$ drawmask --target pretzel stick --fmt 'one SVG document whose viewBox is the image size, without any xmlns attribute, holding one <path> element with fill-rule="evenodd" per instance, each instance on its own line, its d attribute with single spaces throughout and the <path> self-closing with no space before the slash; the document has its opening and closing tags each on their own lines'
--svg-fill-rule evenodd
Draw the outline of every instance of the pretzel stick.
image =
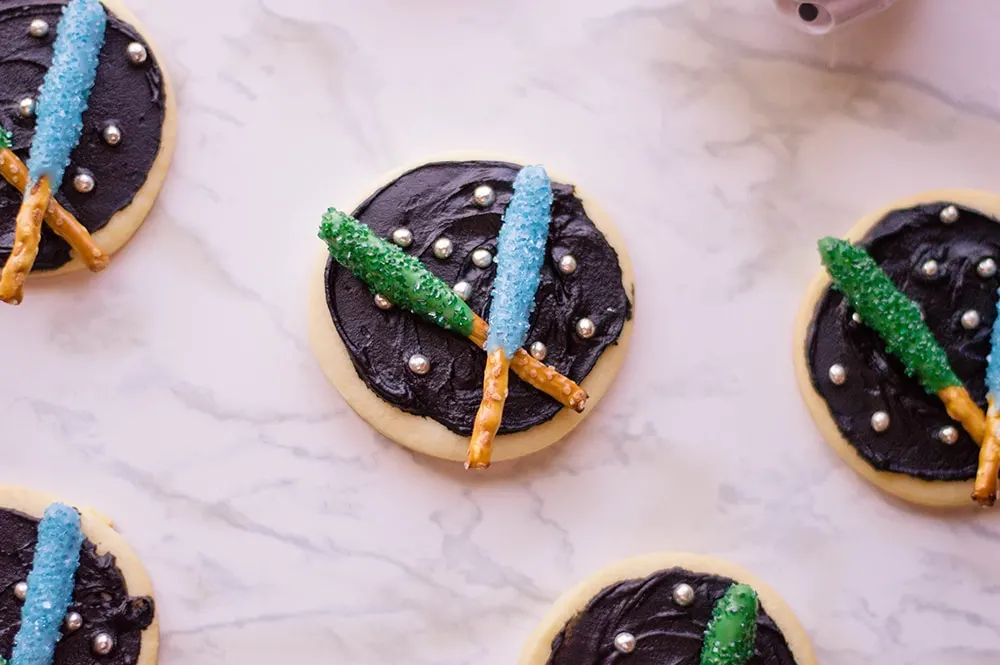
<svg viewBox="0 0 1000 665">
<path fill-rule="evenodd" d="M 526 383 L 579 413 L 585 410 L 588 395 L 578 383 L 556 371 L 554 367 L 546 365 L 532 356 L 523 349 L 519 349 L 510 361 L 510 369 Z M 481 349 L 485 345 L 489 328 L 485 320 L 473 313 L 473 332 L 467 337 Z"/>
<path fill-rule="evenodd" d="M 93 240 L 89 232 L 78 220 L 53 198 L 43 219 L 54 232 L 69 244 L 79 258 L 91 271 L 98 272 L 107 267 L 110 258 Z M 23 194 L 24 189 L 28 182 L 28 169 L 17 155 L 9 149 L 2 149 L 0 153 L 0 175 Z"/>
<path fill-rule="evenodd" d="M 486 469 L 490 464 L 493 442 L 501 423 L 504 403 L 508 393 L 509 362 L 502 348 L 488 354 L 484 377 L 482 401 L 474 422 L 474 427 L 468 450 L 467 469 Z"/>
<path fill-rule="evenodd" d="M 26 193 L 16 219 L 14 247 L 0 274 L 0 300 L 15 305 L 20 304 L 23 299 L 23 286 L 26 276 L 30 272 L 37 255 L 40 238 L 42 220 L 51 200 L 51 187 L 47 176 L 43 176 L 40 180 L 31 186 Z"/>
<path fill-rule="evenodd" d="M 1000 413 L 995 402 L 994 397 L 991 393 L 988 397 L 988 407 L 986 419 L 986 432 L 980 452 L 979 464 L 972 498 L 982 505 L 989 506 L 994 505 L 997 499 L 998 479 L 1000 475 L 1000 429 Z"/>
</svg>

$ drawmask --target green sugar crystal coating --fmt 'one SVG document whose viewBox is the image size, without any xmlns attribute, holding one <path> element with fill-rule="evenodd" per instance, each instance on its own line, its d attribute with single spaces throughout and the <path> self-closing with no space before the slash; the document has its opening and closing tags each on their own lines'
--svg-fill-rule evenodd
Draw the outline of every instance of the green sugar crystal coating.
<svg viewBox="0 0 1000 665">
<path fill-rule="evenodd" d="M 819 241 L 819 252 L 835 288 L 842 293 L 864 322 L 878 333 L 889 351 L 903 362 L 907 376 L 916 376 L 928 393 L 936 393 L 945 388 L 962 385 L 950 366 L 946 352 L 923 321 L 918 305 L 897 289 L 894 283 L 865 250 L 840 239 L 828 237 Z"/>
<path fill-rule="evenodd" d="M 0 150 L 9 149 L 12 145 L 13 134 L 0 126 Z M 0 665 L 4 665 L 1 662 Z"/>
<path fill-rule="evenodd" d="M 704 665 L 745 665 L 754 654 L 757 627 L 758 601 L 756 592 L 749 586 L 742 584 L 733 584 L 714 606 L 712 617 L 705 631 L 700 663 Z"/>
<path fill-rule="evenodd" d="M 374 234 L 370 228 L 337 209 L 330 208 L 323 217 L 318 236 L 326 242 L 333 258 L 367 284 L 371 290 L 384 296 L 397 306 L 408 310 L 445 329 L 469 336 L 473 330 L 473 311 L 442 280 L 428 271 L 420 261 Z"/>
</svg>

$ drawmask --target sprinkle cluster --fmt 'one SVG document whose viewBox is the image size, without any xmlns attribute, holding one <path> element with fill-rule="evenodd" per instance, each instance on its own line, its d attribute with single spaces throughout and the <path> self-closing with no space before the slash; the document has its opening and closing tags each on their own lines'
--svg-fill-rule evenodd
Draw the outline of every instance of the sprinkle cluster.
<svg viewBox="0 0 1000 665">
<path fill-rule="evenodd" d="M 441 280 L 428 271 L 420 261 L 375 235 L 368 227 L 340 211 L 331 207 L 323 217 L 318 236 L 326 242 L 332 257 L 366 283 L 373 292 L 381 294 L 397 306 L 407 309 L 441 327 L 468 336 L 473 330 L 473 313 L 466 303 Z"/>
<path fill-rule="evenodd" d="M 733 584 L 714 606 L 711 620 L 706 627 L 700 661 L 701 665 L 745 665 L 754 654 L 757 627 L 758 599 L 756 592 L 749 586 L 742 584 Z"/>
<path fill-rule="evenodd" d="M 45 175 L 50 179 L 53 190 L 58 189 L 70 160 L 70 154 L 80 140 L 83 128 L 82 116 L 88 105 L 89 95 L 95 79 L 100 51 L 105 39 L 106 15 L 100 0 L 73 0 L 63 9 L 63 15 L 58 25 L 52 64 L 44 78 L 36 109 L 37 123 L 28 166 L 32 183 Z"/>
<path fill-rule="evenodd" d="M 892 281 L 865 250 L 842 240 L 828 237 L 819 241 L 819 253 L 836 289 L 840 291 L 864 322 L 880 335 L 888 351 L 903 361 L 907 376 L 916 375 L 927 392 L 936 393 L 945 388 L 962 385 L 950 366 L 946 353 L 922 319 L 919 307 L 896 287 Z"/>
<path fill-rule="evenodd" d="M 497 273 L 494 283 L 489 321 L 490 327 L 486 348 L 489 354 L 501 348 L 510 359 L 524 343 L 529 330 L 530 316 L 535 304 L 535 295 L 540 282 L 540 270 L 544 261 L 553 197 L 550 179 L 542 166 L 525 166 L 518 174 L 514 182 L 514 193 L 505 212 L 503 224 L 499 233 L 497 255 Z"/>
<path fill-rule="evenodd" d="M 13 137 L 12 133 L 0 126 L 0 150 L 10 149 L 12 146 L 12 141 Z"/>
<path fill-rule="evenodd" d="M 80 526 L 80 517 L 76 509 L 57 503 L 48 507 L 38 527 L 38 534 L 32 567 L 27 579 L 27 594 L 22 608 L 21 626 L 15 638 L 11 665 L 51 665 L 56 645 L 61 636 L 60 628 L 71 601 L 83 538 Z"/>
</svg>

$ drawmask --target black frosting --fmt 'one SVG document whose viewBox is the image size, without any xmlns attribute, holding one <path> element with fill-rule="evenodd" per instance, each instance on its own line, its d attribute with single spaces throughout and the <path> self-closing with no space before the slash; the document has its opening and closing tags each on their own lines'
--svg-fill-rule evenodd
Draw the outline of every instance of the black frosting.
<svg viewBox="0 0 1000 665">
<path fill-rule="evenodd" d="M 330 259 L 326 276 L 328 308 L 360 378 L 384 400 L 409 413 L 432 418 L 457 434 L 468 435 L 481 399 L 485 354 L 463 338 L 398 309 L 379 311 L 367 286 Z M 355 217 L 387 239 L 398 226 L 411 229 L 415 241 L 406 251 L 420 258 L 429 270 L 450 285 L 467 280 L 473 288 L 468 304 L 485 318 L 496 266 L 481 270 L 472 264 L 471 253 L 481 247 L 495 253 L 497 236 L 519 165 L 479 161 L 432 163 L 410 171 L 375 193 L 354 212 Z M 617 254 L 587 215 L 572 186 L 554 183 L 553 219 L 528 344 L 540 340 L 548 347 L 546 362 L 579 383 L 590 372 L 606 348 L 616 342 L 631 314 L 630 294 L 625 293 Z M 562 408 L 558 402 L 523 383 L 512 373 L 500 434 L 522 431 L 551 419 Z M 480 184 L 488 184 L 496 191 L 496 203 L 484 210 L 473 204 L 473 191 Z M 433 369 L 422 377 L 407 370 L 406 358 L 418 352 L 429 358 Z M 455 251 L 447 261 L 433 257 L 433 242 L 442 235 L 452 239 Z M 596 335 L 581 341 L 574 333 L 576 321 L 586 316 L 596 322 Z M 557 268 L 557 261 L 568 252 L 578 260 L 578 270 L 565 276 Z"/>
<path fill-rule="evenodd" d="M 83 627 L 69 634 L 64 630 L 55 652 L 54 665 L 134 665 L 140 652 L 142 631 L 152 623 L 154 615 L 154 602 L 151 597 L 130 597 L 123 577 L 110 553 L 97 555 L 94 544 L 85 539 L 82 549 L 70 612 L 77 612 L 83 616 Z M 37 539 L 37 528 L 39 520 L 12 510 L 0 509 L 0 656 L 10 659 L 14 638 L 20 627 L 21 603 L 14 594 L 14 585 L 26 579 L 31 567 Z M 108 656 L 95 656 L 91 650 L 93 636 L 102 632 L 110 633 L 116 642 L 113 650 Z"/>
<path fill-rule="evenodd" d="M 109 12 L 105 41 L 88 109 L 83 115 L 84 133 L 71 158 L 71 163 L 56 198 L 92 233 L 104 227 L 115 213 L 128 206 L 144 183 L 159 151 L 165 109 L 162 73 L 151 50 L 145 63 L 132 66 L 126 54 L 127 45 L 134 41 L 145 43 L 136 30 Z M 25 97 L 35 97 L 51 61 L 57 26 L 64 3 L 47 0 L 0 0 L 0 123 L 14 134 L 14 152 L 26 162 L 35 127 L 35 118 L 24 119 L 18 114 L 18 102 Z M 23 196 L 16 189 L 0 177 L 0 262 L 5 261 L 13 245 L 15 219 Z M 70 261 L 70 247 L 45 225 L 34 270 L 53 270 Z M 73 186 L 72 179 L 78 169 L 85 169 L 93 175 L 97 186 L 88 194 L 78 193 Z M 110 121 L 122 130 L 123 139 L 116 147 L 109 146 L 102 140 L 102 131 Z M 30 22 L 37 17 L 46 20 L 51 28 L 45 38 L 31 37 L 28 30 Z"/>
<path fill-rule="evenodd" d="M 873 330 L 855 321 L 841 294 L 829 288 L 819 299 L 807 341 L 807 356 L 813 386 L 826 402 L 841 434 L 877 470 L 896 472 L 928 480 L 967 480 L 975 477 L 979 449 L 960 425 L 950 419 L 938 397 L 926 393 L 915 378 L 906 377 L 901 362 L 886 353 L 884 345 Z M 946 350 L 952 367 L 978 404 L 985 407 L 985 374 L 990 332 L 995 317 L 998 277 L 980 278 L 976 265 L 986 257 L 1000 261 L 1000 224 L 976 211 L 960 208 L 960 220 L 950 225 L 940 222 L 939 213 L 948 203 L 936 203 L 891 212 L 876 224 L 861 243 L 903 292 L 920 304 L 928 326 Z M 955 426 L 961 434 L 958 443 L 949 446 L 936 439 L 936 433 L 945 425 Z M 890 415 L 890 428 L 878 434 L 870 426 L 871 414 L 881 409 Z M 828 376 L 829 367 L 837 362 L 846 368 L 848 378 L 842 386 L 833 385 Z M 970 309 L 980 312 L 981 324 L 971 331 L 961 325 L 961 314 Z M 937 277 L 924 277 L 920 267 L 931 258 L 940 264 Z"/>
<path fill-rule="evenodd" d="M 579 612 L 553 640 L 551 656 L 547 662 L 551 665 L 608 665 L 612 663 L 626 665 L 699 665 L 705 627 L 710 619 L 714 605 L 735 581 L 727 578 L 674 568 L 655 573 L 646 578 L 622 581 L 603 590 L 590 601 L 586 608 Z M 758 615 L 755 653 L 747 665 L 794 665 L 796 661 L 781 630 L 762 607 Z M 686 607 L 679 606 L 672 598 L 673 588 L 680 583 L 688 583 L 695 591 L 694 603 Z M 622 632 L 629 632 L 636 637 L 636 647 L 629 655 L 619 653 L 614 646 L 615 636 Z"/>
</svg>

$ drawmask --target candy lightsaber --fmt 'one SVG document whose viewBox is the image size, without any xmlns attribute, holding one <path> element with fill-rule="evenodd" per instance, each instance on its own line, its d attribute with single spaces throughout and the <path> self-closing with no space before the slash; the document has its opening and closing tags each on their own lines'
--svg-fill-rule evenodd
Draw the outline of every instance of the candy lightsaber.
<svg viewBox="0 0 1000 665">
<path fill-rule="evenodd" d="M 490 328 L 486 343 L 487 359 L 484 376 L 482 400 L 474 422 L 474 427 L 469 446 L 466 468 L 483 469 L 490 465 L 493 442 L 502 420 L 503 410 L 508 390 L 508 376 L 510 360 L 523 345 L 529 330 L 529 317 L 534 307 L 535 297 L 540 281 L 540 270 L 544 261 L 553 197 L 550 179 L 541 166 L 526 166 L 518 174 L 514 183 L 514 193 L 505 212 L 499 236 L 496 259 L 497 271 L 493 289 L 489 321 Z"/>
<path fill-rule="evenodd" d="M 81 530 L 79 513 L 72 507 L 56 503 L 47 508 L 37 528 L 38 537 L 33 557 L 32 568 L 27 578 L 27 591 L 21 611 L 21 625 L 15 637 L 11 665 L 51 665 L 57 641 L 62 637 L 61 629 L 66 612 L 71 603 L 83 537 Z"/>
<path fill-rule="evenodd" d="M 70 213 L 53 198 L 43 220 L 52 228 L 52 230 L 66 241 L 85 265 L 94 272 L 102 271 L 108 264 L 109 257 L 93 240 L 86 228 Z M 23 194 L 29 180 L 28 169 L 21 160 L 11 149 L 11 134 L 0 127 L 0 175 Z"/>
<path fill-rule="evenodd" d="M 70 154 L 79 141 L 83 129 L 82 116 L 87 107 L 97 68 L 99 53 L 104 41 L 106 14 L 99 0 L 70 0 L 58 25 L 52 64 L 45 75 L 36 110 L 37 123 L 28 164 L 29 180 L 24 190 L 24 198 L 16 220 L 14 248 L 0 275 L 0 300 L 18 305 L 23 297 L 23 283 L 31 269 L 37 255 L 43 218 L 48 211 L 53 192 L 58 190 L 70 160 Z"/>
<path fill-rule="evenodd" d="M 998 302 L 998 317 L 993 326 L 991 336 L 991 352 L 989 356 L 986 377 L 988 409 L 987 407 L 986 432 L 980 452 L 979 464 L 972 498 L 982 505 L 993 505 L 997 499 L 998 476 L 1000 472 L 1000 302 Z"/>
<path fill-rule="evenodd" d="M 399 307 L 406 309 L 439 326 L 467 337 L 481 349 L 486 344 L 489 328 L 486 322 L 478 316 L 440 279 L 428 271 L 420 261 L 375 235 L 368 227 L 340 211 L 332 208 L 323 216 L 319 237 L 325 241 L 333 258 L 367 284 L 373 292 L 381 294 Z M 587 395 L 581 387 L 520 349 L 511 361 L 511 368 L 525 382 L 578 412 L 584 411 Z"/>
<path fill-rule="evenodd" d="M 700 665 L 745 665 L 754 654 L 759 606 L 757 593 L 750 587 L 744 584 L 733 584 L 714 605 L 711 619 L 705 630 L 700 661 Z"/>
<path fill-rule="evenodd" d="M 936 394 L 944 404 L 950 417 L 959 422 L 977 443 L 983 442 L 986 426 L 985 415 L 972 398 L 950 366 L 945 350 L 940 346 L 923 320 L 918 306 L 900 291 L 865 250 L 845 241 L 828 237 L 819 241 L 819 252 L 835 288 L 840 291 L 866 324 L 877 332 L 885 344 L 887 350 L 903 362 L 907 375 L 916 376 L 927 392 Z"/>
</svg>

